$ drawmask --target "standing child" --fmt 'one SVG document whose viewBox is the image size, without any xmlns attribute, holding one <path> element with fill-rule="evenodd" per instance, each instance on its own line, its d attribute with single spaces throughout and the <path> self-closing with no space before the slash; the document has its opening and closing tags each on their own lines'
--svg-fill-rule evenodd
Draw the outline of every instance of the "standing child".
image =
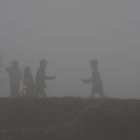
<svg viewBox="0 0 140 140">
<path fill-rule="evenodd" d="M 20 84 L 22 77 L 22 75 L 18 65 L 18 62 L 17 61 L 13 61 L 11 64 L 11 66 L 6 68 L 7 73 L 8 71 L 9 77 L 9 85 L 10 89 L 11 97 L 19 97 L 20 95 Z"/>
<path fill-rule="evenodd" d="M 31 68 L 29 67 L 25 67 L 23 75 L 23 83 L 25 86 L 25 97 L 36 97 L 36 93 L 35 84 L 31 71 Z"/>
<path fill-rule="evenodd" d="M 90 65 L 92 72 L 92 77 L 89 79 L 84 79 L 82 80 L 85 84 L 92 83 L 92 86 L 91 97 L 94 97 L 96 93 L 97 94 L 98 94 L 102 96 L 103 97 L 105 97 L 103 89 L 103 85 L 102 82 L 98 68 L 98 61 L 95 59 L 90 61 Z"/>
<path fill-rule="evenodd" d="M 43 59 L 40 61 L 40 66 L 37 72 L 36 77 L 36 87 L 38 96 L 45 97 L 47 96 L 45 89 L 47 87 L 45 81 L 48 80 L 52 80 L 57 78 L 55 77 L 48 77 L 45 72 L 45 71 L 47 67 L 47 63 L 48 65 L 47 60 Z"/>
</svg>

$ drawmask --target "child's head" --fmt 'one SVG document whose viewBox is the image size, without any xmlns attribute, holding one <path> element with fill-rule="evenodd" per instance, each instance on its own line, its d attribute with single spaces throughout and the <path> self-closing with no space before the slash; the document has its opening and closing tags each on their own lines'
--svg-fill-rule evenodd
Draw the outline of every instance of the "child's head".
<svg viewBox="0 0 140 140">
<path fill-rule="evenodd" d="M 40 67 L 44 69 L 45 69 L 48 63 L 46 59 L 42 59 L 40 62 Z"/>
<path fill-rule="evenodd" d="M 24 73 L 30 73 L 31 72 L 31 68 L 27 66 L 24 68 Z"/>
<path fill-rule="evenodd" d="M 94 59 L 90 61 L 90 65 L 92 69 L 97 67 L 98 63 L 97 59 Z"/>
<path fill-rule="evenodd" d="M 18 68 L 18 63 L 15 59 L 11 64 L 13 68 Z"/>
</svg>

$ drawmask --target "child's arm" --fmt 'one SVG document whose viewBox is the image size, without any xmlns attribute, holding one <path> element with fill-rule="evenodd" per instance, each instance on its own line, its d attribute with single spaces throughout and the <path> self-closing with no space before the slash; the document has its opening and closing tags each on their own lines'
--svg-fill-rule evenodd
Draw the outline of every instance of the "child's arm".
<svg viewBox="0 0 140 140">
<path fill-rule="evenodd" d="M 82 79 L 82 81 L 86 84 L 92 83 L 93 81 L 93 79 Z"/>
<path fill-rule="evenodd" d="M 41 74 L 43 75 L 41 77 L 46 80 L 50 80 L 57 79 L 55 78 L 57 77 L 53 76 L 50 77 L 45 74 L 45 72 Z"/>
<path fill-rule="evenodd" d="M 0 78 L 0 83 L 1 85 L 4 81 L 5 83 L 5 79 L 1 77 Z"/>
<path fill-rule="evenodd" d="M 54 76 L 53 77 L 45 76 L 45 79 L 48 80 L 53 80 L 57 78 Z"/>
</svg>

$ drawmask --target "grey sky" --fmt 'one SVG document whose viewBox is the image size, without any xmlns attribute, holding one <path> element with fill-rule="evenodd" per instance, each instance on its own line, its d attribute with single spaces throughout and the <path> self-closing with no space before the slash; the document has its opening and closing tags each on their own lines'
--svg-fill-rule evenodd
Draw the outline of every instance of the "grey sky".
<svg viewBox="0 0 140 140">
<path fill-rule="evenodd" d="M 3 62 L 6 67 L 14 59 L 19 60 L 21 68 L 22 68 L 26 65 L 32 66 L 34 74 L 35 73 L 39 60 L 43 57 L 49 60 L 47 75 L 57 75 L 57 80 L 47 82 L 48 86 L 48 93 L 50 96 L 75 95 L 88 96 L 90 93 L 90 86 L 84 85 L 80 80 L 83 78 L 90 77 L 89 60 L 96 57 L 99 61 L 99 67 L 104 84 L 105 93 L 114 97 L 131 97 L 140 98 L 140 60 L 140 27 L 140 10 L 139 8 L 140 2 L 137 0 L 73 0 L 0 0 L 0 45 L 3 56 Z M 1 96 L 10 94 L 4 89 L 8 86 L 4 86 L 1 90 Z"/>
</svg>

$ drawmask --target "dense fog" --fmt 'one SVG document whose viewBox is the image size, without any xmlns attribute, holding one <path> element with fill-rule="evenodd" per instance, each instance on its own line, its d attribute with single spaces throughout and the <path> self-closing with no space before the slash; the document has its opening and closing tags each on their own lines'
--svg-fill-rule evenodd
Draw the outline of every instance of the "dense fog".
<svg viewBox="0 0 140 140">
<path fill-rule="evenodd" d="M 46 73 L 51 76 L 56 76 L 56 80 L 51 81 L 47 81 L 47 92 L 48 96 L 89 96 L 90 92 L 90 85 L 84 85 L 81 81 L 81 79 L 90 77 L 90 72 L 89 61 L 94 58 L 98 59 L 99 64 L 99 68 L 103 82 L 105 94 L 112 97 L 131 98 L 139 98 L 140 96 L 140 39 L 140 7 L 139 9 L 140 2 L 136 0 L 64 0 L 1 0 L 0 3 L 0 75 L 4 80 L 0 86 L 0 96 L 9 96 L 8 80 L 8 76 L 5 71 L 5 67 L 9 66 L 12 60 L 18 60 L 21 70 L 26 66 L 31 66 L 34 77 L 39 66 L 40 59 L 45 58 L 48 60 L 48 65 Z"/>
</svg>

